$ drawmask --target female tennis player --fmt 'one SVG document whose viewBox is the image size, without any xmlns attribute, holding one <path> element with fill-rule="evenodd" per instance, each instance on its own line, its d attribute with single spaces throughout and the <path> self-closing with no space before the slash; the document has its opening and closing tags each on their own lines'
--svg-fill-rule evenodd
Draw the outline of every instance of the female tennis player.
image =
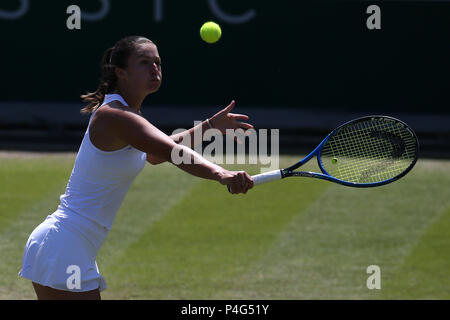
<svg viewBox="0 0 450 320">
<path fill-rule="evenodd" d="M 31 234 L 25 246 L 22 265 L 19 275 L 31 280 L 38 299 L 101 299 L 100 292 L 106 288 L 106 282 L 99 272 L 96 261 L 96 255 L 111 228 L 116 214 L 130 185 L 147 161 L 153 164 L 169 161 L 188 173 L 198 177 L 217 181 L 224 185 L 229 185 L 233 194 L 246 193 L 253 185 L 252 178 L 244 171 L 229 171 L 208 161 L 188 147 L 177 143 L 188 135 L 193 136 L 194 130 L 215 127 L 222 131 L 228 128 L 253 128 L 250 124 L 239 121 L 249 119 L 245 116 L 228 112 L 234 107 L 234 101 L 228 106 L 195 127 L 173 136 L 168 136 L 141 116 L 141 105 L 146 96 L 158 90 L 162 81 L 161 62 L 157 47 L 151 40 L 138 36 L 131 36 L 122 39 L 105 52 L 102 61 L 102 79 L 96 92 L 80 96 L 89 104 L 81 111 L 91 113 L 90 121 L 78 152 L 73 169 L 64 194 L 60 198 L 60 203 L 56 211 L 45 219 Z M 191 161 L 187 163 L 175 164 L 171 156 L 174 151 Z"/>
</svg>

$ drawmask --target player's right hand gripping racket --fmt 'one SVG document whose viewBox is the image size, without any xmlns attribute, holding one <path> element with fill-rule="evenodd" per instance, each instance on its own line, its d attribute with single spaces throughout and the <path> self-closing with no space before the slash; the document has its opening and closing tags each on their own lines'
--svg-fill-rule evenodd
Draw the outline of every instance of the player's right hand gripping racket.
<svg viewBox="0 0 450 320">
<path fill-rule="evenodd" d="M 373 187 L 387 184 L 397 180 L 407 174 L 414 166 L 418 157 L 419 145 L 417 137 L 411 128 L 405 123 L 395 118 L 384 116 L 367 116 L 350 121 L 336 128 L 308 155 L 297 163 L 285 169 L 272 171 L 252 176 L 255 185 L 289 177 L 310 177 L 322 179 L 353 187 Z M 313 156 L 317 156 L 317 162 L 322 173 L 299 171 L 294 171 L 310 160 Z"/>
</svg>

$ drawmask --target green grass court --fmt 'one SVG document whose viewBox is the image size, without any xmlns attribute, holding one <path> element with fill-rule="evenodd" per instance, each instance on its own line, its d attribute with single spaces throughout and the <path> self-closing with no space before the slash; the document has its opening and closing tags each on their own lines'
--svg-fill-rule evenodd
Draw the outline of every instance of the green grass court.
<svg viewBox="0 0 450 320">
<path fill-rule="evenodd" d="M 134 182 L 117 216 L 112 229 L 98 256 L 98 266 L 109 287 L 102 294 L 102 299 L 450 299 L 450 161 L 420 160 L 407 176 L 392 184 L 372 189 L 354 189 L 314 179 L 294 178 L 259 186 L 246 195 L 232 196 L 218 183 L 193 177 L 169 164 L 147 166 Z M 49 155 L 26 157 L 0 157 L 0 299 L 36 299 L 30 281 L 18 277 L 24 245 L 31 231 L 49 214 L 55 211 L 72 169 L 75 155 Z M 366 286 L 368 265 L 378 265 L 381 269 L 381 290 L 369 290 Z M 259 173 L 258 166 L 226 166 L 232 169 L 246 169 L 252 174 Z M 298 156 L 283 156 L 279 165 L 283 167 L 297 160 Z M 313 163 L 308 169 L 316 170 Z"/>
</svg>

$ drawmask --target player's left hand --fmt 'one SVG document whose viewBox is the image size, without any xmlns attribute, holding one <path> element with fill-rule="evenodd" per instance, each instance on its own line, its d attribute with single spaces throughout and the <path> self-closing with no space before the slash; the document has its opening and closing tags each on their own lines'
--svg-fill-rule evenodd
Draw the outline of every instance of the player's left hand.
<svg viewBox="0 0 450 320">
<path fill-rule="evenodd" d="M 229 112 L 235 107 L 235 102 L 233 99 L 230 104 L 222 110 L 220 111 L 210 118 L 210 122 L 213 128 L 220 130 L 224 134 L 226 133 L 226 129 L 238 129 L 240 128 L 244 130 L 251 129 L 255 128 L 251 124 L 244 122 L 239 121 L 242 120 L 248 120 L 249 118 L 247 115 L 231 113 Z"/>
</svg>

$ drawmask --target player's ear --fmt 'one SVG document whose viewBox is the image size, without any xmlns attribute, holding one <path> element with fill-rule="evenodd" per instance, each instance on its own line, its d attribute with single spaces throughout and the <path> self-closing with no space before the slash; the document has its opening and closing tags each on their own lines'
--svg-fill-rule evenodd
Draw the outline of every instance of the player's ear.
<svg viewBox="0 0 450 320">
<path fill-rule="evenodd" d="M 119 67 L 115 67 L 114 71 L 116 75 L 116 76 L 118 79 L 122 79 L 126 78 L 126 71 L 123 69 Z"/>
</svg>

